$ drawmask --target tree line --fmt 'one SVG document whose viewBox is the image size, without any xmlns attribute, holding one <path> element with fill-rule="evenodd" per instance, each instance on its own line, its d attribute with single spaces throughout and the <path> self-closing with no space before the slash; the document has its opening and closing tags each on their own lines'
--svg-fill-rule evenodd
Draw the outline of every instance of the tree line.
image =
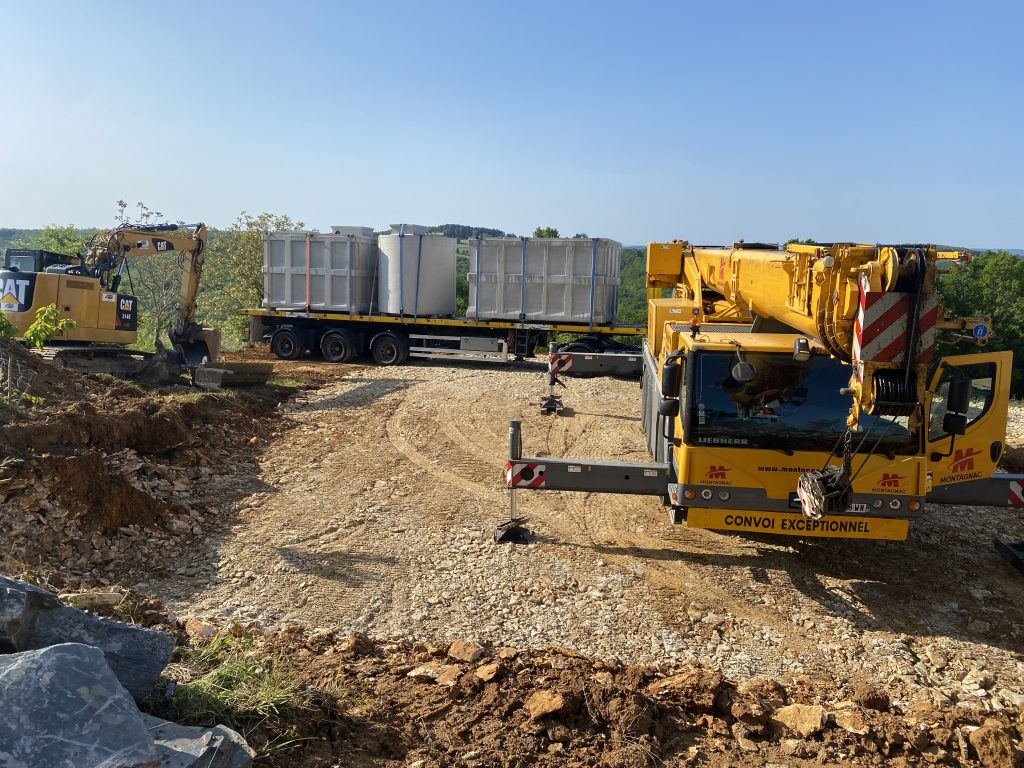
<svg viewBox="0 0 1024 768">
<path fill-rule="evenodd" d="M 303 228 L 303 223 L 284 214 L 242 212 L 227 229 L 210 229 L 197 315 L 203 324 L 221 328 L 228 346 L 242 344 L 249 319 L 240 310 L 262 306 L 263 297 L 263 235 L 274 230 Z M 938 277 L 936 285 L 942 306 L 952 315 L 967 316 L 991 315 L 994 330 L 986 349 L 991 351 L 1024 349 L 1024 259 L 1006 250 L 989 250 L 976 255 L 968 263 L 956 265 Z M 131 259 L 128 286 L 139 296 L 140 347 L 149 349 L 173 324 L 181 276 L 176 259 L 158 255 L 146 255 Z M 647 320 L 645 250 L 624 248 L 620 258 L 620 284 L 618 290 L 618 322 L 629 324 L 645 324 Z M 97 229 L 53 225 L 40 230 L 0 229 L 0 246 L 40 248 L 66 254 L 81 254 Z M 452 237 L 503 236 L 502 230 L 447 223 L 431 229 Z M 468 303 L 468 259 L 461 251 L 457 267 L 457 310 L 464 313 Z M 1024 397 L 1024 353 L 1015 358 L 1012 376 L 1013 396 Z M 947 340 L 940 343 L 941 354 L 967 353 L 965 346 Z M 537 227 L 533 236 L 558 237 L 558 230 L 553 227 Z M 140 205 L 140 216 L 152 218 L 153 212 Z"/>
</svg>

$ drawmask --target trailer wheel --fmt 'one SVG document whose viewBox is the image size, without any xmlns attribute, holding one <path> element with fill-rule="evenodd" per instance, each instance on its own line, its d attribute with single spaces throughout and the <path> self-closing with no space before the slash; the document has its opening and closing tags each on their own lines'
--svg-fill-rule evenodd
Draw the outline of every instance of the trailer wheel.
<svg viewBox="0 0 1024 768">
<path fill-rule="evenodd" d="M 324 334 L 320 343 L 320 349 L 325 360 L 332 363 L 347 363 L 356 355 L 356 349 L 354 343 L 347 333 L 343 331 L 331 331 Z"/>
<path fill-rule="evenodd" d="M 404 364 L 409 359 L 409 343 L 407 339 L 396 334 L 390 333 L 383 333 L 372 340 L 370 348 L 371 356 L 376 363 L 383 366 L 387 366 Z"/>
<path fill-rule="evenodd" d="M 305 346 L 298 335 L 293 328 L 287 327 L 280 329 L 273 334 L 270 344 L 270 351 L 281 360 L 293 360 L 297 359 L 302 355 Z"/>
<path fill-rule="evenodd" d="M 596 351 L 593 345 L 586 342 L 573 342 L 561 346 L 558 348 L 558 352 L 567 353 L 593 353 Z"/>
</svg>

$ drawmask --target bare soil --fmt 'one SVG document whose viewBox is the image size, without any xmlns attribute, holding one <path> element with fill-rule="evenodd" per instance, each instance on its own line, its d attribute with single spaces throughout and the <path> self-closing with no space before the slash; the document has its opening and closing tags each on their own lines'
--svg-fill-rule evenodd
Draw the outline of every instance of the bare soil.
<svg viewBox="0 0 1024 768">
<path fill-rule="evenodd" d="M 520 512 L 528 516 L 535 542 L 525 546 L 493 545 L 490 530 L 508 514 L 503 478 L 509 418 L 522 418 L 526 454 L 646 461 L 636 381 L 597 378 L 570 381 L 563 417 L 545 417 L 536 408 L 546 378 L 540 365 L 474 367 L 425 363 L 387 369 L 310 360 L 275 364 L 275 374 L 290 384 L 266 392 L 151 391 L 96 377 L 79 377 L 59 386 L 44 370 L 46 402 L 24 414 L 6 415 L 0 444 L 0 516 L 10 532 L 5 573 L 33 569 L 60 586 L 118 584 L 155 596 L 171 607 L 176 619 L 242 622 L 268 632 L 292 627 L 275 640 L 314 686 L 329 670 L 349 674 L 334 643 L 349 632 L 366 633 L 376 650 L 356 655 L 351 677 L 342 680 L 369 701 L 319 748 L 304 748 L 302 765 L 528 765 L 543 760 L 571 765 L 803 765 L 800 754 L 782 754 L 780 739 L 746 752 L 733 729 L 736 718 L 719 712 L 697 727 L 698 714 L 671 733 L 655 729 L 664 713 L 656 707 L 646 741 L 614 742 L 605 718 L 576 703 L 562 723 L 571 736 L 544 731 L 540 737 L 521 710 L 535 688 L 567 691 L 574 703 L 595 673 L 650 667 L 649 677 L 693 666 L 732 687 L 753 679 L 776 679 L 797 700 L 842 704 L 874 685 L 894 701 L 891 713 L 939 712 L 925 722 L 937 723 L 955 709 L 977 726 L 987 714 L 1011 721 L 1024 699 L 1024 579 L 993 551 L 996 534 L 1024 538 L 1024 518 L 1016 510 L 935 506 L 912 527 L 908 542 L 779 539 L 737 536 L 670 525 L 657 499 L 599 494 L 519 493 Z M 406 677 L 413 664 L 441 656 L 448 643 L 465 637 L 490 648 L 517 647 L 515 688 L 458 682 L 434 688 Z M 807 760 L 882 764 L 889 759 L 935 762 L 975 759 L 953 730 L 911 750 L 841 743 L 807 752 Z M 646 684 L 618 687 L 613 697 L 630 701 Z"/>
</svg>

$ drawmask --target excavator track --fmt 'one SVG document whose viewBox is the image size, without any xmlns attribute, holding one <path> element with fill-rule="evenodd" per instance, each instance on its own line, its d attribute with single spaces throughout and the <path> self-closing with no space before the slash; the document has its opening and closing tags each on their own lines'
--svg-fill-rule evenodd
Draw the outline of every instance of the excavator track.
<svg viewBox="0 0 1024 768">
<path fill-rule="evenodd" d="M 104 373 L 118 378 L 129 379 L 138 377 L 145 369 L 154 353 L 126 349 L 114 346 L 90 345 L 45 347 L 33 352 L 56 365 L 83 373 L 94 374 Z"/>
</svg>

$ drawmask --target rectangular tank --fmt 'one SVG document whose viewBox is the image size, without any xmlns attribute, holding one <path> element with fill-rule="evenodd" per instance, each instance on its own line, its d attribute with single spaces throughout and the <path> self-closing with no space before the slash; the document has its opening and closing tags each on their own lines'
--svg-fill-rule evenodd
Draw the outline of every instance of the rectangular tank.
<svg viewBox="0 0 1024 768">
<path fill-rule="evenodd" d="M 548 322 L 579 322 L 603 324 L 615 322 L 621 243 L 606 239 L 576 238 L 506 238 L 477 238 L 469 241 L 469 304 L 467 315 L 474 319 L 506 319 Z"/>
<path fill-rule="evenodd" d="M 372 228 L 334 226 L 331 233 L 314 233 L 302 231 L 280 231 L 264 235 L 264 307 L 276 309 L 305 309 L 362 313 L 368 312 L 375 293 L 375 281 L 378 265 L 378 245 Z"/>
<path fill-rule="evenodd" d="M 455 311 L 455 298 L 456 240 L 439 234 L 429 234 L 426 227 L 405 224 L 392 226 L 392 232 L 378 237 L 379 251 L 378 305 L 374 310 L 384 314 L 421 316 L 453 316 Z"/>
</svg>

